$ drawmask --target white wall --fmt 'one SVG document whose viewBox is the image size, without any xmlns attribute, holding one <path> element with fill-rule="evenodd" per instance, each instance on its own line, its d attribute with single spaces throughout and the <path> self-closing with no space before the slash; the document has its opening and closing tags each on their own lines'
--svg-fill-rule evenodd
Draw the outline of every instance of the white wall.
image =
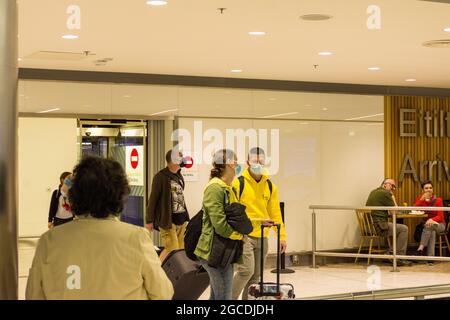
<svg viewBox="0 0 450 320">
<path fill-rule="evenodd" d="M 18 217 L 19 237 L 30 236 L 39 236 L 47 230 L 48 211 L 52 192 L 58 187 L 60 174 L 65 171 L 71 171 L 77 161 L 77 124 L 76 119 L 19 118 L 19 148 L 19 178 L 18 182 L 19 192 L 19 212 Z"/>
<path fill-rule="evenodd" d="M 311 211 L 307 207 L 312 204 L 363 205 L 370 190 L 376 187 L 383 178 L 384 166 L 384 142 L 383 127 L 382 123 L 317 122 L 253 120 L 196 119 L 203 122 L 203 131 L 216 127 L 225 137 L 225 130 L 241 128 L 245 130 L 249 128 L 262 129 L 280 129 L 280 164 L 278 173 L 272 176 L 272 180 L 279 188 L 280 201 L 285 202 L 288 251 L 293 252 L 311 250 Z M 359 239 L 356 218 L 354 212 L 330 212 L 320 211 L 318 221 L 318 249 L 334 249 L 357 246 Z M 201 208 L 203 190 L 208 181 L 210 164 L 197 165 L 198 181 L 187 182 L 186 191 L 187 206 L 192 216 Z M 195 119 L 180 118 L 179 126 L 193 133 Z M 275 248 L 273 235 L 270 248 Z M 207 146 L 209 142 L 204 142 L 203 147 Z"/>
</svg>

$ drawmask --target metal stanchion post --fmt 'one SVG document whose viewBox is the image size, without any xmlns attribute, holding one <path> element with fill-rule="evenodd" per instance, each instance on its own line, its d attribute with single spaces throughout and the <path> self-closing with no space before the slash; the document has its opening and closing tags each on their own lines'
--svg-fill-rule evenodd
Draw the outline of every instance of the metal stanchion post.
<svg viewBox="0 0 450 320">
<path fill-rule="evenodd" d="M 316 263 L 316 254 L 315 256 L 316 250 L 316 214 L 313 208 L 312 217 L 312 262 L 313 260 L 312 268 L 317 268 Z"/>
<path fill-rule="evenodd" d="M 279 273 L 285 274 L 290 273 L 295 273 L 295 270 L 285 268 L 285 252 L 283 252 L 280 257 L 280 261 L 281 260 Z M 282 218 L 283 225 L 285 220 L 284 217 L 285 216 L 284 213 L 285 204 L 284 202 L 280 202 L 280 206 Z M 271 270 L 272 273 L 276 273 L 278 272 L 277 269 L 275 269 Z"/>
<path fill-rule="evenodd" d="M 396 272 L 398 272 L 397 267 L 397 260 L 396 256 L 397 252 L 396 253 L 397 248 L 397 244 L 396 243 L 397 239 L 396 230 L 396 212 L 394 209 L 393 214 L 393 270 L 391 271 Z"/>
</svg>

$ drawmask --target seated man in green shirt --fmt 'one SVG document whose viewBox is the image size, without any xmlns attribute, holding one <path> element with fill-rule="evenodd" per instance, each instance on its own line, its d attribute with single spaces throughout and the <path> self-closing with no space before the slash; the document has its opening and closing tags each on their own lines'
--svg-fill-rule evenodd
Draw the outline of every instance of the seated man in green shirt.
<svg viewBox="0 0 450 320">
<path fill-rule="evenodd" d="M 382 185 L 371 192 L 366 202 L 366 206 L 397 206 L 393 193 L 396 189 L 395 180 L 388 178 L 383 181 Z M 372 215 L 373 221 L 379 234 L 387 232 L 388 237 L 393 236 L 393 223 L 388 222 L 388 211 L 384 210 L 373 210 Z M 408 227 L 403 224 L 396 224 L 396 233 L 397 243 L 396 247 L 398 255 L 406 255 L 408 236 Z M 397 265 L 411 265 L 412 263 L 406 260 L 399 260 Z"/>
</svg>

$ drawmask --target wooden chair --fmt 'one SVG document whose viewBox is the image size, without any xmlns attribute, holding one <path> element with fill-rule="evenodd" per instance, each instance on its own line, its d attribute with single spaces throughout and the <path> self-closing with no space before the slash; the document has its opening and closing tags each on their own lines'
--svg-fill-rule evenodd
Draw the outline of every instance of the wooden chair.
<svg viewBox="0 0 450 320">
<path fill-rule="evenodd" d="M 445 231 L 437 234 L 438 238 L 438 240 L 436 244 L 436 247 L 439 247 L 439 251 L 441 258 L 443 255 L 443 249 L 445 249 L 450 250 L 450 246 L 448 236 L 447 236 L 449 229 L 450 225 L 450 221 L 448 224 L 447 222 L 447 226 Z M 444 242 L 445 240 L 445 244 Z"/>
<path fill-rule="evenodd" d="M 377 253 L 384 253 L 389 251 L 390 243 L 389 238 L 386 236 L 379 235 L 376 228 L 372 218 L 371 211 L 369 210 L 355 210 L 360 230 L 361 238 L 358 253 L 359 255 L 360 253 L 365 241 L 367 240 L 369 241 L 368 254 Z M 381 249 L 381 243 L 383 239 L 387 239 L 388 249 Z M 373 249 L 374 240 L 376 240 L 378 249 Z M 370 262 L 370 256 L 367 261 L 368 265 Z M 358 261 L 358 257 L 355 258 L 355 263 Z"/>
</svg>

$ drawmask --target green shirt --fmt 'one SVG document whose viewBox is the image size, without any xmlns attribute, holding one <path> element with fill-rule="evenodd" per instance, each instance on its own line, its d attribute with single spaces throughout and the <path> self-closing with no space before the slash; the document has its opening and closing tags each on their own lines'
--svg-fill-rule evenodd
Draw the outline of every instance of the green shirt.
<svg viewBox="0 0 450 320">
<path fill-rule="evenodd" d="M 366 206 L 396 206 L 392 198 L 392 194 L 388 191 L 381 187 L 379 187 L 371 192 L 366 202 Z M 385 210 L 373 210 L 372 215 L 374 222 L 381 221 L 388 221 L 388 212 Z"/>
</svg>

